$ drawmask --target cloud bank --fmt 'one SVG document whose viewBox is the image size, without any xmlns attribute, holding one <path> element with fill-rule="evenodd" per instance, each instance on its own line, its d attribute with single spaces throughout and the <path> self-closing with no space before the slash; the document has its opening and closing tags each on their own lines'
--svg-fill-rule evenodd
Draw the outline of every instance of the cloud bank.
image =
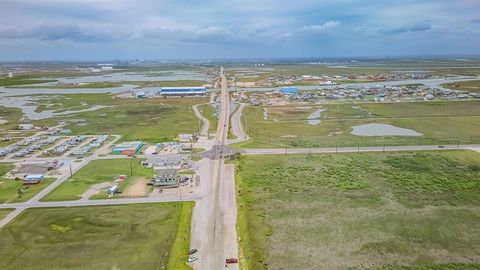
<svg viewBox="0 0 480 270">
<path fill-rule="evenodd" d="M 314 0 L 291 1 L 283 0 L 232 0 L 228 1 L 212 0 L 201 1 L 187 0 L 41 0 L 3 0 L 0 12 L 0 61 L 46 59 L 171 58 L 208 58 L 271 57 L 407 55 L 416 54 L 479 54 L 476 44 L 480 44 L 479 18 L 480 2 L 467 0 L 428 0 L 424 1 L 404 0 L 380 1 L 368 0 L 342 0 L 336 1 Z"/>
</svg>

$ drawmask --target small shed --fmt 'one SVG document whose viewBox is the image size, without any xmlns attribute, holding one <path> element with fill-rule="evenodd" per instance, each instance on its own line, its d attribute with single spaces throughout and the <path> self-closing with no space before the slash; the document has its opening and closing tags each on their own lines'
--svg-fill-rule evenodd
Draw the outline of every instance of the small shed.
<svg viewBox="0 0 480 270">
<path fill-rule="evenodd" d="M 193 142 L 194 140 L 194 135 L 192 134 L 179 134 L 177 138 L 178 138 L 178 141 L 182 143 Z"/>
<path fill-rule="evenodd" d="M 119 186 L 117 185 L 113 185 L 115 186 L 112 186 L 107 189 L 106 188 L 106 192 L 109 196 L 110 194 L 111 196 L 115 194 L 119 191 Z"/>
<path fill-rule="evenodd" d="M 33 124 L 20 124 L 19 126 L 18 124 L 18 129 L 25 130 L 32 130 L 34 128 Z"/>
</svg>

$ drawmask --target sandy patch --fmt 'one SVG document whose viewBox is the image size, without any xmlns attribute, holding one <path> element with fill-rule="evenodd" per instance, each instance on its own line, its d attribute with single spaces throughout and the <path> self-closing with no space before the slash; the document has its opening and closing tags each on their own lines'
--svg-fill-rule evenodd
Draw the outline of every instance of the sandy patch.
<svg viewBox="0 0 480 270">
<path fill-rule="evenodd" d="M 97 184 L 91 186 L 89 190 L 83 193 L 80 200 L 87 200 L 92 196 L 97 194 L 103 190 L 104 189 L 112 185 L 112 182 L 106 182 Z"/>
<path fill-rule="evenodd" d="M 154 145 L 150 145 L 152 146 L 148 146 L 145 150 L 145 154 L 150 155 L 157 151 L 157 147 Z"/>
<path fill-rule="evenodd" d="M 268 114 L 269 116 L 268 111 L 266 108 L 265 108 L 263 108 L 263 118 L 264 120 L 268 120 Z"/>
<path fill-rule="evenodd" d="M 125 196 L 132 197 L 138 197 L 145 196 L 147 183 L 147 179 L 143 177 L 141 178 L 137 178 L 135 181 L 135 183 L 128 187 L 124 194 Z"/>
</svg>

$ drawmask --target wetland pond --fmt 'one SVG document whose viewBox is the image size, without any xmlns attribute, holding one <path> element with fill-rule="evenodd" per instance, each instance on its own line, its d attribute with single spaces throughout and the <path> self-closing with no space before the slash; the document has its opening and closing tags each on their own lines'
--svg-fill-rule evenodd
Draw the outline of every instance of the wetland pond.
<svg viewBox="0 0 480 270">
<path fill-rule="evenodd" d="M 358 136 L 422 136 L 422 134 L 410 129 L 402 128 L 387 124 L 368 123 L 370 124 L 365 124 L 352 127 L 351 134 Z"/>
</svg>

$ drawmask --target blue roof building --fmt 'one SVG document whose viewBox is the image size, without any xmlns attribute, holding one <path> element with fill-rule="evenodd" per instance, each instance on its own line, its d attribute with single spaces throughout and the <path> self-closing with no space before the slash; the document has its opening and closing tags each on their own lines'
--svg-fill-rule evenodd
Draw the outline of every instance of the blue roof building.
<svg viewBox="0 0 480 270">
<path fill-rule="evenodd" d="M 206 88 L 204 87 L 162 87 L 160 91 L 160 94 L 166 96 L 186 96 L 191 95 L 189 96 L 196 95 L 205 95 L 206 93 Z"/>
<path fill-rule="evenodd" d="M 282 87 L 280 90 L 281 93 L 284 94 L 288 95 L 289 94 L 293 94 L 298 92 L 298 88 L 296 87 Z"/>
</svg>

